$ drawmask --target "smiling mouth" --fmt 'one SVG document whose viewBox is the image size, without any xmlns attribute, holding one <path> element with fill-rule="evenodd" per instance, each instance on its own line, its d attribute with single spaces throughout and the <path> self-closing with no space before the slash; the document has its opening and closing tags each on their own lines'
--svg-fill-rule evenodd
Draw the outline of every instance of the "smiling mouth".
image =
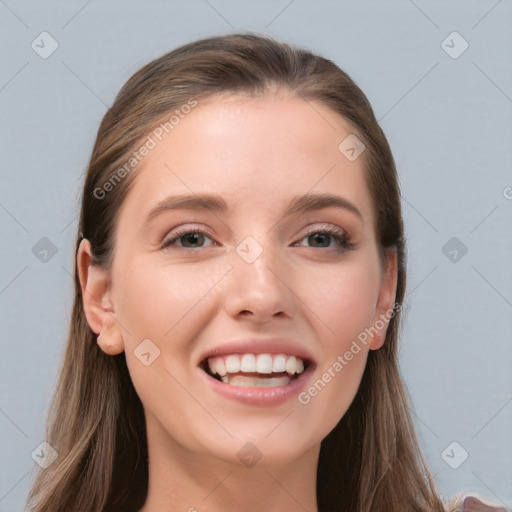
<svg viewBox="0 0 512 512">
<path fill-rule="evenodd" d="M 300 376 L 308 367 L 310 363 L 293 355 L 281 354 L 260 354 L 247 353 L 243 354 L 234 354 L 212 357 L 203 360 L 200 366 L 209 376 L 223 383 L 234 386 L 271 387 L 285 386 Z"/>
</svg>

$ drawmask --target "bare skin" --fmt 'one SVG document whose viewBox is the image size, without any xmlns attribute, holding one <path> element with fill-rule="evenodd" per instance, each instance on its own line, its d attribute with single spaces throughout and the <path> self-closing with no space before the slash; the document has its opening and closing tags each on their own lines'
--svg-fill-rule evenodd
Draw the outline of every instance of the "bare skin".
<svg viewBox="0 0 512 512">
<path fill-rule="evenodd" d="M 215 512 L 240 511 L 316 511 L 316 475 L 320 443 L 344 415 L 356 394 L 369 350 L 378 350 L 384 342 L 387 322 L 339 372 L 332 368 L 363 330 L 376 324 L 393 306 L 396 289 L 396 254 L 390 251 L 386 266 L 379 259 L 373 208 L 365 180 L 363 156 L 350 162 L 337 147 L 354 130 L 339 116 L 321 104 L 281 95 L 255 98 L 234 95 L 204 99 L 144 160 L 119 214 L 113 263 L 108 272 L 90 265 L 90 244 L 84 239 L 77 254 L 87 320 L 102 350 L 111 355 L 125 352 L 129 372 L 145 409 L 149 456 L 149 492 L 142 512 L 183 511 Z M 316 366 L 305 386 L 306 390 L 327 372 L 332 376 L 327 385 L 304 405 L 295 396 L 278 405 L 243 404 L 218 394 L 207 382 L 199 364 L 205 352 L 235 339 L 283 337 L 311 353 Z M 227 203 L 227 211 L 177 209 L 162 212 L 146 224 L 149 212 L 164 198 L 179 195 L 216 194 Z M 306 194 L 334 194 L 351 203 L 360 213 L 332 206 L 300 213 L 284 214 L 292 198 Z M 133 351 L 147 338 L 161 351 L 152 364 L 144 365 Z M 251 468 L 243 464 L 237 454 L 248 443 L 255 445 L 263 457 Z M 250 236 L 249 251 L 263 250 L 250 264 L 235 249 Z M 342 247 L 325 229 L 336 228 L 352 246 Z M 168 247 L 161 246 L 175 235 L 179 226 L 181 235 Z M 200 235 L 183 235 L 199 229 Z"/>
</svg>

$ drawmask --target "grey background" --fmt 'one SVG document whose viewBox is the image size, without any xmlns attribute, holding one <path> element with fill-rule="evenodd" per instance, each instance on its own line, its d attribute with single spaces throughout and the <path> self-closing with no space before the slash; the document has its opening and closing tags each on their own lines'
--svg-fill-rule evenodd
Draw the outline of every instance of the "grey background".
<svg viewBox="0 0 512 512">
<path fill-rule="evenodd" d="M 226 0 L 156 1 L 27 1 L 0 0 L 0 89 L 1 123 L 0 227 L 1 231 L 0 282 L 0 512 L 22 511 L 34 465 L 31 454 L 44 438 L 44 420 L 67 332 L 72 293 L 72 249 L 80 186 L 100 119 L 123 83 L 143 64 L 181 44 L 209 35 L 254 30 L 299 44 L 331 58 L 357 81 L 369 98 L 392 147 L 400 173 L 409 252 L 409 283 L 401 355 L 402 371 L 414 404 L 419 437 L 441 493 L 447 497 L 465 489 L 478 492 L 495 501 L 512 507 L 512 314 L 512 170 L 512 4 L 511 0 L 447 1 L 407 0 L 382 1 Z M 46 30 L 60 46 L 45 60 L 30 46 Z M 44 263 L 32 248 L 46 236 L 58 251 Z M 470 46 L 456 59 L 445 51 L 461 51 L 462 40 L 444 39 L 456 30 Z M 449 466 L 460 462 L 463 448 L 470 456 L 456 469 Z M 442 250 L 450 238 L 457 237 L 456 245 Z M 443 451 L 455 440 L 459 445 Z M 463 245 L 469 250 L 461 258 Z"/>
</svg>

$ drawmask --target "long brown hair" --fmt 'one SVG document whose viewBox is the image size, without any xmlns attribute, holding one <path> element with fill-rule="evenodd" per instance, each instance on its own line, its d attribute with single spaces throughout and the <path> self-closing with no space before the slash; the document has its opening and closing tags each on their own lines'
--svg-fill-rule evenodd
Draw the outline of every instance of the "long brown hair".
<svg viewBox="0 0 512 512">
<path fill-rule="evenodd" d="M 363 92 L 348 76 L 331 61 L 307 51 L 255 34 L 236 34 L 205 39 L 185 45 L 149 63 L 128 80 L 105 115 L 100 126 L 85 179 L 75 253 L 82 238 L 88 238 L 92 247 L 94 264 L 109 268 L 114 250 L 116 217 L 135 175 L 125 166 L 133 151 L 163 119 L 187 105 L 217 93 L 232 92 L 260 96 L 277 86 L 308 101 L 320 101 L 349 122 L 367 148 L 364 154 L 366 177 L 376 217 L 376 235 L 382 256 L 390 248 L 396 249 L 398 257 L 398 280 L 395 304 L 401 305 L 404 297 L 406 276 L 405 247 L 399 189 L 394 160 L 386 139 Z M 46 440 L 59 454 L 50 468 L 39 470 L 29 496 L 30 510 L 34 512 L 91 512 L 138 511 L 143 505 L 147 494 L 148 476 L 147 445 L 143 408 L 129 376 L 124 355 L 110 356 L 101 351 L 84 315 L 78 271 L 75 260 L 75 296 L 66 350 L 48 418 Z M 370 352 L 358 392 L 348 411 L 321 444 L 317 481 L 318 511 L 369 512 L 441 512 L 443 508 L 421 454 L 410 416 L 407 395 L 398 370 L 397 345 L 400 327 L 400 310 L 398 306 L 389 324 L 384 347 Z"/>
</svg>

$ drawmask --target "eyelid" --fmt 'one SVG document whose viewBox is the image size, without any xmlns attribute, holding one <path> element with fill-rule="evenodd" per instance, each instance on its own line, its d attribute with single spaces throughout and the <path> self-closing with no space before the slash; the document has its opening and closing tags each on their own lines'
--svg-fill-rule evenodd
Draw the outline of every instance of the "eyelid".
<svg viewBox="0 0 512 512">
<path fill-rule="evenodd" d="M 334 239 L 334 243 L 343 249 L 355 249 L 356 245 L 352 242 L 352 238 L 348 231 L 336 225 L 323 223 L 322 225 L 309 226 L 304 234 L 297 238 L 297 241 L 293 245 L 298 247 L 298 242 L 302 241 L 305 238 L 313 234 L 320 233 L 324 233 L 330 236 Z"/>
<path fill-rule="evenodd" d="M 299 242 L 303 240 L 310 235 L 318 233 L 325 233 L 334 238 L 334 243 L 345 249 L 354 249 L 355 245 L 352 241 L 350 233 L 345 229 L 337 225 L 328 223 L 320 223 L 308 226 L 302 234 L 294 237 L 294 241 L 291 246 L 300 247 Z M 161 249 L 167 249 L 178 241 L 183 235 L 196 233 L 207 236 L 212 241 L 212 245 L 196 248 L 184 248 L 176 245 L 177 250 L 187 251 L 203 249 L 207 247 L 218 246 L 219 244 L 211 233 L 211 230 L 202 225 L 194 224 L 184 224 L 171 229 L 166 235 L 161 244 Z"/>
<path fill-rule="evenodd" d="M 192 224 L 184 224 L 176 227 L 167 232 L 166 235 L 161 243 L 161 246 L 164 246 L 168 243 L 177 239 L 186 234 L 193 233 L 198 233 L 203 234 L 211 238 L 213 242 L 217 243 L 214 239 L 209 229 L 203 226 L 196 225 Z"/>
<path fill-rule="evenodd" d="M 203 232 L 209 236 L 213 237 L 212 233 L 208 228 L 193 223 L 191 224 L 179 225 L 166 232 L 166 237 L 165 235 L 164 242 L 171 234 L 173 238 L 178 234 L 187 233 L 196 231 L 199 232 L 199 231 Z M 349 232 L 345 229 L 339 226 L 333 224 L 325 223 L 320 223 L 319 225 L 309 226 L 306 229 L 304 236 L 311 233 L 324 230 L 341 232 L 348 236 L 349 236 Z"/>
<path fill-rule="evenodd" d="M 341 232 L 347 235 L 348 235 L 348 231 L 340 226 L 336 225 L 337 224 L 325 223 L 319 223 L 311 225 L 310 225 L 306 228 L 306 232 L 327 231 L 334 231 Z"/>
<path fill-rule="evenodd" d="M 304 233 L 303 237 L 313 233 L 320 232 L 324 231 L 325 232 L 333 234 L 342 235 L 347 239 L 351 239 L 350 232 L 346 229 L 338 225 L 329 223 L 318 223 L 316 224 L 310 225 L 306 227 Z"/>
</svg>

